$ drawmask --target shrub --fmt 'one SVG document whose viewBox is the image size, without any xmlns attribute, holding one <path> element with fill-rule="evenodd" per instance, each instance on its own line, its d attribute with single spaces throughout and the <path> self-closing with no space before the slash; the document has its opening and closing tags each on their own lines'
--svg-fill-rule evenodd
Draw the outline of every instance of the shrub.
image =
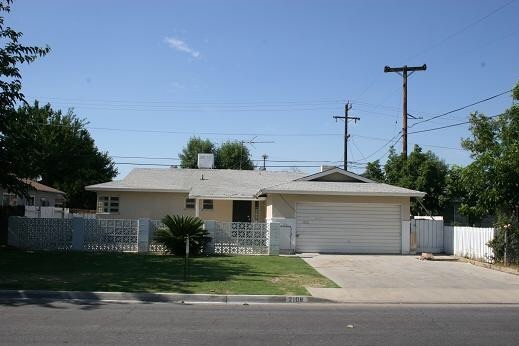
<svg viewBox="0 0 519 346">
<path fill-rule="evenodd" d="M 172 216 L 166 215 L 162 220 L 164 227 L 157 230 L 154 237 L 157 242 L 165 246 L 168 252 L 177 256 L 185 256 L 185 242 L 188 236 L 190 240 L 190 254 L 195 255 L 200 254 L 209 238 L 207 237 L 207 233 L 203 228 L 204 223 L 200 218 L 196 217 L 177 215 Z"/>
<path fill-rule="evenodd" d="M 512 263 L 519 264 L 519 224 L 517 216 L 513 216 L 509 217 L 501 216 L 494 226 L 495 228 L 495 232 L 494 239 L 487 244 L 493 249 L 496 260 L 502 262 L 504 261 L 505 239 L 505 233 L 506 231 L 507 255 L 507 262 Z"/>
</svg>

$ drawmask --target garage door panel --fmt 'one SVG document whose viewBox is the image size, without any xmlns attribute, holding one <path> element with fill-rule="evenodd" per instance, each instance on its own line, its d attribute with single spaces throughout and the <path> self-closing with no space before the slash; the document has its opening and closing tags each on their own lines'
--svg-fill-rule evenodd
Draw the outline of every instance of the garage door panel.
<svg viewBox="0 0 519 346">
<path fill-rule="evenodd" d="M 371 253 L 400 253 L 401 245 L 401 210 L 400 205 L 375 204 L 369 203 L 362 204 L 340 203 L 297 203 L 296 208 L 296 230 L 297 234 L 296 243 L 296 251 L 301 252 Z"/>
<path fill-rule="evenodd" d="M 341 228 L 346 228 L 350 225 L 355 226 L 359 226 L 366 225 L 366 220 L 362 219 L 354 219 L 334 218 L 327 219 L 302 220 L 301 221 L 302 226 L 312 227 L 316 225 L 322 226 L 325 225 L 335 225 L 335 226 L 339 223 L 344 226 Z M 379 220 L 371 220 L 369 223 L 369 227 L 376 226 L 383 228 L 386 227 L 392 227 L 401 220 L 394 218 L 395 219 Z"/>
</svg>

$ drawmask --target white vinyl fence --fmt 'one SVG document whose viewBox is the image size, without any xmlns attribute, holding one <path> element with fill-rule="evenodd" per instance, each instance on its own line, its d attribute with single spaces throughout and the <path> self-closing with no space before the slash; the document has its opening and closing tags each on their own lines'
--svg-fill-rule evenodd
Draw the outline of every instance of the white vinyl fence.
<svg viewBox="0 0 519 346">
<path fill-rule="evenodd" d="M 483 228 L 451 226 L 446 226 L 444 230 L 444 236 L 446 240 L 445 245 L 445 251 L 446 253 L 468 258 L 487 261 L 494 256 L 492 249 L 486 244 L 494 238 L 494 228 Z"/>
<path fill-rule="evenodd" d="M 50 207 L 29 206 L 25 206 L 25 212 L 24 216 L 30 218 L 60 218 L 69 219 L 75 217 L 79 217 L 93 219 L 97 218 L 95 213 L 70 213 L 69 208 Z"/>
<path fill-rule="evenodd" d="M 22 249 L 41 250 L 72 250 L 98 252 L 164 252 L 164 247 L 153 240 L 155 231 L 164 226 L 160 221 L 145 219 L 95 219 L 75 218 L 71 219 L 45 218 L 10 217 L 8 228 L 8 244 Z M 205 226 L 211 240 L 204 251 L 208 254 L 271 255 L 279 255 L 279 223 L 221 223 L 214 221 L 206 221 Z"/>
<path fill-rule="evenodd" d="M 487 244 L 494 236 L 494 228 L 485 228 L 454 226 L 443 226 L 443 220 L 419 219 L 411 221 L 411 233 L 415 235 L 416 243 L 410 247 L 418 252 L 444 253 L 479 260 L 488 261 L 494 256 L 492 249 Z"/>
<path fill-rule="evenodd" d="M 416 252 L 423 252 L 440 253 L 444 251 L 444 234 L 443 236 L 444 225 L 443 220 L 419 219 L 412 219 L 411 222 L 411 229 L 416 232 Z"/>
</svg>

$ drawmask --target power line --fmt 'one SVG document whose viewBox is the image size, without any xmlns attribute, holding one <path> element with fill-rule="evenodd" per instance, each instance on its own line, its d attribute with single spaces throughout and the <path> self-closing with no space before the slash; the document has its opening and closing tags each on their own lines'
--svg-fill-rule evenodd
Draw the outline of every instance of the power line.
<svg viewBox="0 0 519 346">
<path fill-rule="evenodd" d="M 382 146 L 375 151 L 369 155 L 362 158 L 362 160 L 366 160 L 373 156 L 385 148 L 389 145 L 391 148 L 391 146 L 390 144 L 395 141 L 395 137 L 396 138 L 396 142 L 392 144 L 393 145 L 395 145 L 402 136 L 401 133 L 401 131 L 400 131 Z"/>
<path fill-rule="evenodd" d="M 54 104 L 63 105 L 71 105 L 72 108 L 75 107 L 87 109 L 125 111 L 129 110 L 153 112 L 154 111 L 169 111 L 174 112 L 187 111 L 191 112 L 196 111 L 204 112 L 209 110 L 230 111 L 281 111 L 304 110 L 330 110 L 335 109 L 335 105 L 341 103 L 341 100 L 322 102 L 302 102 L 294 101 L 290 104 L 277 104 L 273 103 L 261 104 L 260 102 L 254 103 L 238 103 L 234 106 L 231 102 L 226 106 L 226 103 L 219 104 L 226 107 L 222 108 L 211 103 L 201 102 L 177 102 L 170 104 L 166 101 L 135 101 L 126 103 L 131 101 L 115 101 L 105 100 L 83 101 L 80 99 L 72 99 L 48 97 L 41 96 L 39 100 L 70 100 L 66 102 L 60 101 L 53 101 Z M 372 103 L 360 100 L 353 100 L 353 102 L 363 105 L 369 108 L 385 108 L 391 110 L 397 110 L 400 108 Z M 373 114 L 385 116 L 393 116 L 392 114 L 367 110 L 359 109 Z M 261 109 L 261 107 L 293 107 L 278 109 Z M 413 109 L 413 112 L 424 114 L 435 114 Z M 315 106 L 310 108 L 292 108 L 295 106 Z M 316 107 L 322 105 L 329 105 L 328 107 Z M 152 104 L 158 103 L 157 106 Z M 164 104 L 159 103 L 164 102 Z"/>
<path fill-rule="evenodd" d="M 435 44 L 431 45 L 420 52 L 414 55 L 409 56 L 406 60 L 413 59 L 424 54 L 429 51 L 434 49 L 455 37 L 471 28 L 513 3 L 516 0 L 512 0 L 500 6 L 483 16 L 468 24 L 443 38 L 442 40 Z M 382 78 L 379 76 L 375 76 L 365 89 L 358 95 L 359 98 L 363 96 L 375 83 L 378 79 Z M 383 107 L 384 99 L 379 105 L 379 107 Z"/>
<path fill-rule="evenodd" d="M 419 53 L 415 55 L 408 58 L 408 59 L 412 59 L 422 55 L 431 50 L 439 46 L 453 38 L 464 32 L 498 12 L 513 3 L 516 0 L 512 0 L 498 7 L 482 17 L 479 18 L 458 30 L 451 34 L 447 36 L 439 42 L 430 46 Z"/>
<path fill-rule="evenodd" d="M 438 115 L 432 117 L 415 123 L 408 127 L 413 127 L 419 124 L 423 123 L 451 114 L 470 107 L 496 98 L 498 97 L 506 94 L 512 92 L 513 88 L 509 90 L 505 91 L 492 96 L 472 103 L 455 109 Z"/>
<path fill-rule="evenodd" d="M 454 127 L 470 123 L 470 121 L 464 121 L 466 122 L 462 122 L 448 125 L 439 127 L 426 129 L 417 131 L 409 132 L 409 134 L 413 134 L 427 132 L 439 130 L 447 128 Z M 503 114 L 499 114 L 494 116 L 486 117 L 489 119 L 497 117 Z"/>
<path fill-rule="evenodd" d="M 124 165 L 145 166 L 155 166 L 166 167 L 170 167 L 172 166 L 168 164 L 158 163 L 150 163 L 130 162 L 116 162 L 113 164 L 120 165 Z M 321 166 L 322 165 L 267 165 L 264 167 L 271 168 L 317 168 Z M 358 166 L 362 166 L 362 163 L 350 162 L 348 163 Z"/>
<path fill-rule="evenodd" d="M 284 137 L 303 137 L 310 136 L 308 137 L 316 136 L 314 137 L 329 136 L 344 136 L 340 133 L 237 133 L 215 132 L 195 132 L 183 131 L 167 130 L 149 129 L 151 130 L 141 129 L 115 128 L 109 127 L 101 127 L 85 126 L 85 128 L 92 130 L 100 130 L 111 131 L 124 132 L 147 133 L 181 134 L 190 135 L 206 135 L 229 136 L 261 136 Z M 54 126 L 58 127 L 71 126 L 66 124 L 58 124 L 32 123 L 33 125 L 42 126 Z"/>
</svg>

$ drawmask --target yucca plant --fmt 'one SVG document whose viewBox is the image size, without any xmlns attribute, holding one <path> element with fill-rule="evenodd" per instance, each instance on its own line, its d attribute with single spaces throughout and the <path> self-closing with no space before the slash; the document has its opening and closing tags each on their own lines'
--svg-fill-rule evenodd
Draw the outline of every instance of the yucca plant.
<svg viewBox="0 0 519 346">
<path fill-rule="evenodd" d="M 161 244 L 166 248 L 168 252 L 177 256 L 185 256 L 185 246 L 186 238 L 189 238 L 190 250 L 190 254 L 195 255 L 200 254 L 205 244 L 210 239 L 207 237 L 208 233 L 203 228 L 204 223 L 201 219 L 197 217 L 178 215 L 171 216 L 167 215 L 161 220 L 165 227 L 158 229 L 155 233 L 155 241 Z"/>
</svg>

